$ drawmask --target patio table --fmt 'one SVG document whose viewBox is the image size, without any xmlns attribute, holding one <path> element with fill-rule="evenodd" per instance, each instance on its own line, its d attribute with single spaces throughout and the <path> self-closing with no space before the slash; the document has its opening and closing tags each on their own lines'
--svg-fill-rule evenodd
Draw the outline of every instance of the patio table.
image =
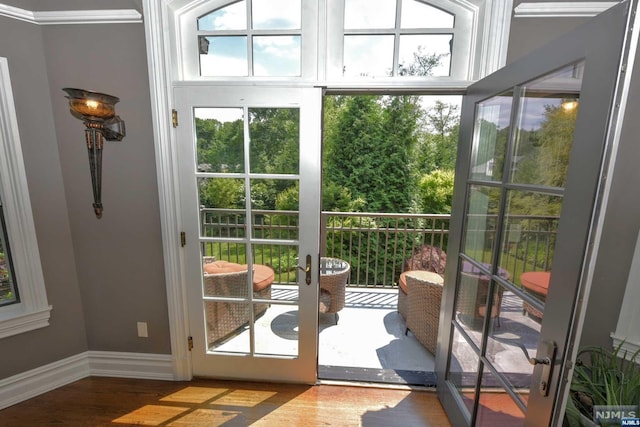
<svg viewBox="0 0 640 427">
<path fill-rule="evenodd" d="M 543 302 L 545 302 L 548 290 L 550 280 L 551 272 L 539 271 L 523 272 L 520 277 L 522 285 L 526 292 Z M 526 302 L 523 302 L 523 312 L 533 316 L 538 319 L 542 319 L 543 313 Z"/>
<path fill-rule="evenodd" d="M 342 259 L 327 257 L 322 257 L 320 261 L 320 276 L 319 285 L 320 289 L 319 302 L 319 313 L 334 313 L 335 317 L 335 323 L 339 322 L 337 313 L 345 307 L 345 291 L 350 272 L 350 266 L 348 262 Z"/>
</svg>

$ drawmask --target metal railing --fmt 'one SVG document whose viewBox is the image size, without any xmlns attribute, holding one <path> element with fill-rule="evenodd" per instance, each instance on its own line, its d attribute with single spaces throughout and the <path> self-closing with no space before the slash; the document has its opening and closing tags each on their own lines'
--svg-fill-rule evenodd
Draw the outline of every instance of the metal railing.
<svg viewBox="0 0 640 427">
<path fill-rule="evenodd" d="M 419 252 L 424 245 L 434 246 L 446 252 L 448 243 L 450 215 L 361 213 L 345 212 L 322 212 L 320 232 L 321 256 L 335 257 L 347 260 L 351 266 L 350 286 L 392 288 L 396 286 L 401 272 L 406 270 L 407 260 Z M 507 220 L 507 233 L 503 236 L 501 245 L 500 266 L 509 271 L 513 281 L 519 283 L 519 275 L 525 271 L 550 269 L 557 229 L 558 217 L 544 216 L 509 216 Z M 240 263 L 246 263 L 246 233 L 247 213 L 242 209 L 214 209 L 202 208 L 201 212 L 202 254 Z M 298 239 L 298 211 L 281 211 L 253 210 L 251 223 L 252 238 L 289 241 Z M 295 283 L 298 258 L 296 245 L 286 243 L 278 244 L 256 242 L 251 247 L 253 262 L 268 265 L 276 270 L 276 283 Z M 474 227 L 471 220 L 467 225 L 464 251 L 484 262 L 490 262 L 491 251 L 496 242 L 495 232 L 490 225 L 496 223 L 496 217 L 486 216 L 478 217 L 478 227 Z"/>
</svg>

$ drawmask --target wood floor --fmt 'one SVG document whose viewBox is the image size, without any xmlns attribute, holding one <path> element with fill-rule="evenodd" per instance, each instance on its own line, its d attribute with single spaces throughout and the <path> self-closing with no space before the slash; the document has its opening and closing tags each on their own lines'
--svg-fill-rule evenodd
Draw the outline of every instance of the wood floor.
<svg viewBox="0 0 640 427">
<path fill-rule="evenodd" d="M 83 426 L 113 426 L 136 425 L 161 426 L 321 426 L 450 426 L 435 392 L 334 385 L 321 385 L 313 386 L 282 384 L 237 382 L 198 379 L 188 382 L 89 377 L 0 411 L 0 426 Z"/>
</svg>

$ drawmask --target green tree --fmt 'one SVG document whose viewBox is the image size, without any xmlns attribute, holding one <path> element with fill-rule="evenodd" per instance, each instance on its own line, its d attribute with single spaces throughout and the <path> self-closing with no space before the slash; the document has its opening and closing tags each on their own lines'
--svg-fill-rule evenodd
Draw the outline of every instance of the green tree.
<svg viewBox="0 0 640 427">
<path fill-rule="evenodd" d="M 422 213 L 433 214 L 450 214 L 452 201 L 454 182 L 454 170 L 437 170 L 424 175 L 420 181 L 419 186 L 419 208 Z"/>
<path fill-rule="evenodd" d="M 426 131 L 421 134 L 421 140 L 417 148 L 418 169 L 420 173 L 428 173 L 438 169 L 451 170 L 455 170 L 459 132 L 459 107 L 454 104 L 446 104 L 439 100 L 425 113 L 425 125 Z"/>
</svg>

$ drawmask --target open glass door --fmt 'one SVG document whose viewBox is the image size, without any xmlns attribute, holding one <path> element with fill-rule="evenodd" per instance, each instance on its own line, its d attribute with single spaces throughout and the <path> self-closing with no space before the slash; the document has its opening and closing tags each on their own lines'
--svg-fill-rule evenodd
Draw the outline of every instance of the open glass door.
<svg viewBox="0 0 640 427">
<path fill-rule="evenodd" d="M 185 237 L 184 247 L 189 323 L 193 344 L 192 355 L 193 375 L 219 378 L 285 381 L 311 383 L 316 381 L 318 306 L 318 280 L 320 205 L 320 127 L 321 89 L 229 86 L 225 87 L 180 87 L 174 89 L 179 121 L 177 132 L 181 203 Z"/>
<path fill-rule="evenodd" d="M 463 102 L 459 148 L 443 310 L 437 360 L 438 392 L 453 425 L 495 426 L 556 425 L 562 416 L 560 409 L 566 385 L 567 357 L 571 356 L 576 307 L 585 272 L 590 240 L 594 229 L 594 212 L 598 209 L 602 167 L 607 156 L 609 126 L 616 111 L 612 106 L 622 63 L 629 5 L 625 3 L 609 10 L 546 47 L 527 56 L 471 86 Z"/>
</svg>

